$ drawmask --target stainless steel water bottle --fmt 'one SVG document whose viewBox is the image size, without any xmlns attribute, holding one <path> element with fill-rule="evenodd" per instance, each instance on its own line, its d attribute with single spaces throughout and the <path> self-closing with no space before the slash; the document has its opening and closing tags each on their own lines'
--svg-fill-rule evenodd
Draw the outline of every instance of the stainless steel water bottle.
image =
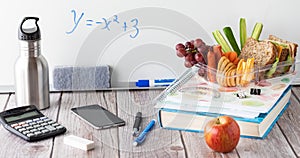
<svg viewBox="0 0 300 158">
<path fill-rule="evenodd" d="M 15 64 L 15 90 L 16 102 L 17 106 L 32 105 L 38 106 L 36 108 L 43 109 L 50 107 L 49 98 L 49 75 L 48 64 L 43 55 L 42 57 L 40 44 L 41 36 L 39 27 L 37 23 L 40 18 L 34 17 L 25 17 L 21 23 L 19 29 L 18 33 L 18 37 L 20 42 L 20 54 Z M 23 26 L 25 23 L 30 26 L 30 21 L 33 26 L 28 28 Z"/>
</svg>

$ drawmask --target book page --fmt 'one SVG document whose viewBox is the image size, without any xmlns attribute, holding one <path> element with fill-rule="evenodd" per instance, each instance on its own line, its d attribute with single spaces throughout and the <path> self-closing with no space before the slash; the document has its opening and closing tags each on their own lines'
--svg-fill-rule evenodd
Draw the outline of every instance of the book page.
<svg viewBox="0 0 300 158">
<path fill-rule="evenodd" d="M 209 82 L 204 79 L 195 73 L 188 81 L 180 85 L 181 86 L 176 85 L 176 89 L 171 92 L 162 92 L 167 93 L 164 98 L 160 99 L 157 103 L 156 107 L 190 111 L 200 112 L 217 113 L 224 114 L 241 117 L 251 118 L 255 118 L 261 113 L 268 113 L 275 104 L 285 92 L 289 87 L 290 83 L 295 75 L 293 74 L 288 74 L 283 76 L 270 79 L 263 80 L 255 84 L 254 82 L 250 83 L 247 87 L 238 87 L 226 88 L 222 87 L 217 84 Z M 261 89 L 261 95 L 251 95 L 250 92 L 251 88 Z M 236 95 L 240 93 L 246 94 L 246 98 L 241 99 Z"/>
</svg>

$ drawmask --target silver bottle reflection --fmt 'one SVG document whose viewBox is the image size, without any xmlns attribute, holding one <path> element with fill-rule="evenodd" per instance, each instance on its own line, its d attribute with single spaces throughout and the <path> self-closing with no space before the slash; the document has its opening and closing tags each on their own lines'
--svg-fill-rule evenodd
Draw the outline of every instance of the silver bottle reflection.
<svg viewBox="0 0 300 158">
<path fill-rule="evenodd" d="M 40 42 L 40 30 L 37 23 L 39 19 L 35 17 L 25 17 L 22 22 L 19 29 L 20 51 L 20 55 L 15 64 L 15 88 L 16 102 L 17 106 L 32 105 L 38 106 L 36 108 L 43 109 L 50 107 L 49 98 L 49 75 L 48 64 L 44 57 L 43 57 L 41 53 Z M 28 20 L 35 20 L 35 28 L 23 28 L 23 24 Z"/>
</svg>

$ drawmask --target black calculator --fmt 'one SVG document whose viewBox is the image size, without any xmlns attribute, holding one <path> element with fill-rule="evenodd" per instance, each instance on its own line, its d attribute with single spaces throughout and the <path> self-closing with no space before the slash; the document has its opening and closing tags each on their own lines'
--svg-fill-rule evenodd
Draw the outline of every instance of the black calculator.
<svg viewBox="0 0 300 158">
<path fill-rule="evenodd" d="M 37 141 L 48 138 L 53 137 L 57 135 L 62 134 L 66 132 L 66 128 L 60 124 L 52 120 L 45 116 L 38 110 L 36 106 L 32 105 L 29 105 L 7 110 L 0 113 L 0 121 L 3 126 L 4 127 L 9 131 L 15 134 L 25 140 L 30 142 Z"/>
</svg>

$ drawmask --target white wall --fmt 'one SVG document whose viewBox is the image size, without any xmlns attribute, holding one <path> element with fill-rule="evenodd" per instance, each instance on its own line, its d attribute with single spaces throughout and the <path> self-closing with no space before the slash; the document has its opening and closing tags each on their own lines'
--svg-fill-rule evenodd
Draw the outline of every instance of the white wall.
<svg viewBox="0 0 300 158">
<path fill-rule="evenodd" d="M 105 1 L 101 0 L 95 1 L 90 0 L 86 1 L 77 0 L 67 1 L 53 0 L 49 1 L 33 0 L 25 0 L 21 1 L 13 0 L 0 2 L 0 18 L 2 21 L 0 27 L 1 34 L 0 43 L 0 70 L 1 74 L 0 85 L 13 85 L 13 73 L 14 63 L 19 53 L 19 48 L 17 36 L 18 25 L 24 16 L 37 16 L 41 19 L 39 23 L 42 33 L 42 53 L 46 58 L 49 64 L 51 71 L 55 65 L 94 65 L 108 64 L 113 67 L 113 82 L 119 82 L 128 81 L 143 78 L 156 78 L 175 77 L 185 70 L 183 64 L 183 60 L 176 57 L 174 47 L 176 43 L 199 37 L 206 41 L 209 44 L 216 44 L 212 38 L 211 32 L 217 29 L 221 29 L 229 24 L 236 33 L 238 33 L 239 18 L 243 17 L 247 19 L 248 33 L 250 35 L 255 22 L 262 22 L 264 26 L 261 38 L 267 38 L 268 34 L 273 34 L 285 39 L 298 43 L 300 39 L 299 33 L 300 23 L 299 19 L 300 15 L 299 11 L 300 1 L 292 0 L 281 1 L 279 0 L 251 0 L 246 1 L 238 0 L 228 0 L 224 1 L 216 0 L 209 0 L 205 1 L 193 0 L 178 1 L 168 0 L 129 0 L 123 1 L 119 0 Z M 120 22 L 129 22 L 136 17 L 138 21 L 139 34 L 135 39 L 128 36 L 134 34 L 134 29 L 130 31 L 123 31 L 121 27 L 116 25 L 110 29 L 112 31 L 102 30 L 100 27 L 86 26 L 86 20 L 90 19 L 99 21 L 103 18 L 111 19 L 114 15 L 118 16 Z M 72 9 L 77 11 L 77 19 L 84 11 L 84 15 L 78 26 L 73 33 L 67 34 L 74 26 Z M 150 9 L 143 11 L 143 7 L 158 7 L 167 11 L 159 13 L 156 9 Z M 236 34 L 236 38 L 240 37 Z"/>
</svg>

